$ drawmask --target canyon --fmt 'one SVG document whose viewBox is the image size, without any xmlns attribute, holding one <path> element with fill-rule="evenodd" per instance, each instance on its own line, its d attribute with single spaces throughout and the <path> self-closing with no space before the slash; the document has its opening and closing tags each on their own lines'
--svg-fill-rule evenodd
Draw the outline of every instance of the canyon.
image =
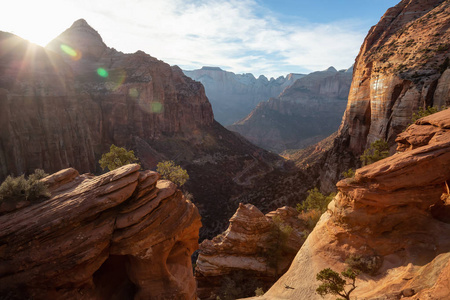
<svg viewBox="0 0 450 300">
<path fill-rule="evenodd" d="M 227 130 L 214 120 L 212 109 L 201 84 L 184 75 L 180 68 L 169 65 L 141 51 L 131 54 L 125 54 L 105 45 L 100 35 L 82 18 L 43 48 L 32 44 L 10 33 L 0 32 L 0 180 L 9 175 L 31 174 L 37 167 L 51 173 L 71 166 L 82 173 L 90 172 L 99 174 L 103 172 L 98 163 L 101 154 L 107 152 L 111 144 L 133 150 L 144 169 L 154 169 L 159 161 L 173 160 L 188 171 L 190 178 L 185 187 L 193 196 L 193 201 L 199 208 L 203 217 L 202 238 L 210 238 L 226 229 L 228 219 L 232 216 L 239 204 L 229 200 L 260 184 L 257 179 L 275 170 L 285 172 L 285 163 L 282 159 L 259 148 Z"/>
<path fill-rule="evenodd" d="M 306 75 L 302 74 L 290 74 L 276 78 L 267 79 L 263 74 L 256 79 L 253 74 L 236 74 L 232 72 L 225 71 L 218 67 L 204 67 L 200 69 L 191 71 L 183 70 L 184 74 L 197 81 L 201 82 L 205 88 L 206 94 L 213 108 L 215 119 L 225 126 L 230 125 L 240 120 L 246 116 L 256 107 L 258 103 L 273 97 L 277 97 L 285 88 L 293 84 L 296 80 Z"/>
<path fill-rule="evenodd" d="M 227 128 L 240 134 L 259 147 L 278 153 L 288 150 L 300 149 L 316 143 L 338 130 L 347 104 L 347 99 L 352 79 L 353 68 L 339 71 L 331 67 L 324 71 L 314 72 L 296 80 L 292 85 L 287 87 L 278 97 L 263 101 L 244 119 L 235 123 Z"/>
</svg>

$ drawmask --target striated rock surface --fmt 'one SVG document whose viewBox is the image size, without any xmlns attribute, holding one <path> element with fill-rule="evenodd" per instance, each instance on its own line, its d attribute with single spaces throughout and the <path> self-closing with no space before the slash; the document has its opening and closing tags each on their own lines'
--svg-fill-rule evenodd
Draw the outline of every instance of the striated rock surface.
<svg viewBox="0 0 450 300">
<path fill-rule="evenodd" d="M 342 172 L 358 164 L 358 158 L 369 144 L 379 139 L 385 139 L 391 146 L 392 153 L 395 149 L 395 138 L 410 124 L 412 115 L 421 107 L 450 105 L 449 81 L 450 73 L 448 60 L 450 56 L 450 2 L 442 0 L 423 1 L 415 0 L 403 0 L 394 7 L 388 9 L 377 25 L 371 28 L 356 59 L 353 79 L 349 95 L 347 108 L 333 150 L 329 153 L 321 180 L 325 189 L 331 190 Z"/>
<path fill-rule="evenodd" d="M 198 285 L 198 294 L 201 299 L 213 299 L 224 290 L 224 277 L 233 280 L 236 272 L 244 272 L 246 282 L 250 278 L 254 279 L 249 291 L 253 296 L 255 288 L 259 287 L 265 290 L 272 285 L 275 280 L 287 270 L 293 258 L 304 241 L 305 224 L 298 217 L 298 212 L 294 208 L 285 206 L 265 215 L 252 204 L 240 204 L 239 208 L 230 220 L 230 225 L 226 231 L 211 240 L 204 240 L 200 245 L 199 254 L 195 271 L 195 275 Z M 276 226 L 276 221 L 279 226 L 289 226 L 292 230 L 287 239 L 283 242 Z M 246 285 L 242 282 L 234 282 L 237 286 Z M 276 216 L 277 220 L 272 219 Z"/>
<path fill-rule="evenodd" d="M 366 257 L 379 257 L 380 267 L 373 275 L 361 274 L 356 281 L 357 288 L 351 295 L 363 299 L 447 299 L 450 295 L 449 282 L 450 250 L 450 218 L 448 181 L 450 181 L 450 109 L 443 111 L 419 120 L 398 137 L 400 152 L 390 157 L 357 170 L 354 178 L 342 180 L 337 185 L 339 192 L 330 204 L 317 225 L 301 248 L 288 271 L 267 293 L 263 299 L 322 299 L 314 292 L 318 284 L 313 275 L 328 267 L 340 271 L 344 269 L 344 262 L 351 254 Z M 285 289 L 286 284 L 294 289 Z M 335 299 L 331 296 L 324 299 Z"/>
<path fill-rule="evenodd" d="M 240 120 L 249 114 L 256 106 L 260 102 L 270 98 L 278 96 L 285 88 L 293 84 L 296 80 L 306 75 L 289 73 L 286 77 L 281 76 L 276 79 L 272 78 L 270 80 L 262 75 L 257 78 L 252 74 L 236 74 L 232 72 L 225 71 L 217 67 L 204 67 L 198 70 L 183 71 L 185 75 L 203 84 L 205 88 L 206 94 L 210 101 L 214 111 L 215 119 L 224 125 L 230 125 Z"/>
<path fill-rule="evenodd" d="M 200 216 L 195 206 L 185 198 L 172 182 L 158 179 L 160 174 L 150 171 L 139 171 L 140 165 L 125 166 L 100 176 L 94 176 L 89 174 L 79 175 L 75 169 L 66 169 L 42 179 L 49 187 L 51 198 L 19 209 L 0 216 L 0 253 L 1 257 L 0 278 L 0 293 L 10 299 L 181 299 L 196 299 L 196 284 L 192 274 L 191 255 L 198 247 L 198 231 L 201 225 Z"/>
<path fill-rule="evenodd" d="M 10 174 L 18 175 L 32 173 L 37 167 L 51 173 L 70 166 L 82 172 L 101 173 L 98 163 L 102 153 L 108 152 L 111 143 L 134 151 L 144 169 L 155 169 L 157 162 L 164 160 L 173 160 L 188 171 L 190 179 L 186 186 L 202 213 L 205 226 L 202 230 L 202 237 L 212 237 L 226 229 L 227 222 L 237 208 L 237 203 L 230 203 L 229 199 L 247 189 L 254 188 L 255 180 L 277 167 L 282 167 L 283 163 L 278 157 L 271 155 L 225 129 L 214 120 L 211 106 L 201 84 L 185 76 L 177 66 L 173 67 L 140 51 L 133 54 L 124 54 L 106 46 L 98 33 L 83 20 L 79 20 L 44 48 L 33 45 L 11 34 L 0 32 L 0 181 Z"/>
<path fill-rule="evenodd" d="M 227 128 L 240 134 L 253 143 L 261 147 L 278 153 L 290 149 L 300 149 L 317 142 L 336 131 L 339 127 L 347 102 L 347 98 L 352 78 L 353 68 L 343 71 L 338 71 L 332 67 L 326 70 L 312 73 L 299 79 L 292 85 L 284 90 L 279 97 L 262 102 L 244 119 Z"/>
</svg>

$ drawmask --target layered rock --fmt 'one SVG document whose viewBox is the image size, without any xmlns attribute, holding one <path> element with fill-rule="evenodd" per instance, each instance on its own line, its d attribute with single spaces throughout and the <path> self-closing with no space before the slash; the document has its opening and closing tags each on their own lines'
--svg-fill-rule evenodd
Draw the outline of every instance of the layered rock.
<svg viewBox="0 0 450 300">
<path fill-rule="evenodd" d="M 225 293 L 224 278 L 228 277 L 228 280 L 244 280 L 235 278 L 237 272 L 243 272 L 247 283 L 241 282 L 235 282 L 236 286 L 240 286 L 254 284 L 249 289 L 250 295 L 254 295 L 255 289 L 259 287 L 265 290 L 273 284 L 277 278 L 287 270 L 293 258 L 304 241 L 305 231 L 305 225 L 299 218 L 296 209 L 289 207 L 280 208 L 265 215 L 252 204 L 240 204 L 239 208 L 230 220 L 230 225 L 226 231 L 211 240 L 205 240 L 201 243 L 195 271 L 195 275 L 198 285 L 198 294 L 201 299 L 216 299 L 217 294 Z M 285 230 L 287 236 L 283 237 L 280 228 Z M 249 279 L 253 279 L 252 283 L 248 283 Z M 286 230 L 288 225 L 291 230 Z"/>
<path fill-rule="evenodd" d="M 382 263 L 380 269 L 375 271 L 373 275 L 361 274 L 356 281 L 357 289 L 350 295 L 366 299 L 401 299 L 448 299 L 450 292 L 448 284 L 450 260 L 450 239 L 447 233 L 450 228 L 449 192 L 448 185 L 450 178 L 450 109 L 439 113 L 420 119 L 398 138 L 400 152 L 392 156 L 357 170 L 354 178 L 342 180 L 337 185 L 339 192 L 321 218 L 319 222 L 298 253 L 287 273 L 267 292 L 265 299 L 322 299 L 314 292 L 318 284 L 314 275 L 323 269 L 328 267 L 340 271 L 345 268 L 344 260 L 354 254 L 364 257 L 378 257 Z M 293 289 L 285 289 L 287 285 Z M 327 299 L 335 299 L 330 295 Z"/>
<path fill-rule="evenodd" d="M 240 134 L 253 143 L 263 148 L 279 153 L 286 150 L 303 148 L 317 142 L 338 130 L 347 102 L 347 98 L 352 78 L 353 68 L 337 72 L 335 68 L 331 67 L 325 71 L 315 72 L 298 79 L 294 84 L 284 90 L 279 97 L 262 102 L 244 119 L 227 128 Z"/>
<path fill-rule="evenodd" d="M 217 67 L 204 67 L 198 70 L 182 71 L 188 76 L 197 81 L 199 81 L 205 86 L 206 94 L 210 101 L 214 111 L 215 119 L 224 125 L 230 125 L 240 120 L 249 114 L 256 106 L 260 102 L 270 98 L 278 96 L 285 88 L 293 84 L 298 79 L 306 75 L 289 73 L 286 77 L 281 76 L 276 79 L 272 78 L 270 80 L 262 75 L 257 78 L 252 74 L 236 74 L 232 72 L 225 71 Z"/>
<path fill-rule="evenodd" d="M 438 0 L 424 2 L 417 0 L 404 0 L 386 12 L 377 25 L 371 28 L 362 46 L 355 63 L 355 69 L 347 107 L 333 151 L 329 155 L 324 169 L 331 170 L 323 174 L 321 179 L 326 189 L 332 189 L 340 174 L 357 163 L 354 158 L 359 156 L 369 144 L 379 139 L 387 140 L 393 153 L 395 149 L 395 140 L 398 134 L 402 132 L 411 121 L 412 114 L 422 107 L 450 105 L 449 80 L 450 72 L 448 63 L 450 47 L 450 32 L 448 28 L 450 21 L 450 5 L 448 1 Z"/>
<path fill-rule="evenodd" d="M 214 121 L 211 106 L 204 92 L 203 86 L 184 75 L 178 67 L 173 67 L 140 51 L 133 54 L 124 54 L 106 46 L 98 33 L 83 20 L 79 20 L 48 45 L 45 49 L 31 44 L 11 34 L 0 32 L 0 181 L 10 174 L 32 173 L 37 167 L 48 172 L 55 172 L 64 168 L 73 167 L 81 172 L 101 173 L 98 161 L 103 153 L 108 152 L 111 144 L 134 151 L 144 169 L 155 169 L 157 162 L 164 160 L 174 160 L 189 172 L 190 180 L 186 185 L 204 215 L 205 226 L 201 235 L 211 237 L 225 230 L 228 219 L 235 211 L 238 204 L 228 200 L 245 189 L 254 187 L 255 179 L 271 171 L 278 164 L 282 164 L 280 159 L 263 151 L 231 133 Z M 213 202 L 210 195 L 216 195 Z"/>
<path fill-rule="evenodd" d="M 177 299 L 196 299 L 196 284 L 193 276 L 190 256 L 198 247 L 198 231 L 201 224 L 199 215 L 195 206 L 185 198 L 172 182 L 158 179 L 160 175 L 151 171 L 140 171 L 140 165 L 128 165 L 100 176 L 81 175 L 73 168 L 66 169 L 42 179 L 49 187 L 51 198 L 37 203 L 33 203 L 0 216 L 1 265 L 0 274 L 0 294 L 9 299 Z"/>
</svg>

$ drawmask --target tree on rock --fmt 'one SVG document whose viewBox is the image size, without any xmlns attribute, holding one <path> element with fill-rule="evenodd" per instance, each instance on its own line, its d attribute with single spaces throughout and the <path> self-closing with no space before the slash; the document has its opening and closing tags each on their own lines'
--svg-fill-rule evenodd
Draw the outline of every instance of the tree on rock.
<svg viewBox="0 0 450 300">
<path fill-rule="evenodd" d="M 161 178 L 171 181 L 179 186 L 182 186 L 189 178 L 189 176 L 186 170 L 177 165 L 172 161 L 162 161 L 157 164 L 157 170 L 156 170 L 161 176 Z"/>
<path fill-rule="evenodd" d="M 128 150 L 122 147 L 118 147 L 112 144 L 108 153 L 104 153 L 99 161 L 99 163 L 102 169 L 108 168 L 109 172 L 125 165 L 137 162 L 139 160 L 135 156 L 132 150 L 128 151 Z"/>
<path fill-rule="evenodd" d="M 323 297 L 328 294 L 337 295 L 342 297 L 346 300 L 350 300 L 350 295 L 356 288 L 355 282 L 359 272 L 350 268 L 348 268 L 340 274 L 336 272 L 329 268 L 321 270 L 316 276 L 316 280 L 323 282 L 316 290 L 317 293 Z M 346 292 L 346 286 L 351 288 Z M 349 284 L 344 277 L 350 280 Z M 342 300 L 342 298 L 338 298 L 337 300 Z"/>
<path fill-rule="evenodd" d="M 362 161 L 363 165 L 364 166 L 368 165 L 388 157 L 389 155 L 389 147 L 387 142 L 381 139 L 379 139 L 371 144 L 369 148 L 364 151 L 363 155 L 361 155 L 360 160 Z"/>
</svg>

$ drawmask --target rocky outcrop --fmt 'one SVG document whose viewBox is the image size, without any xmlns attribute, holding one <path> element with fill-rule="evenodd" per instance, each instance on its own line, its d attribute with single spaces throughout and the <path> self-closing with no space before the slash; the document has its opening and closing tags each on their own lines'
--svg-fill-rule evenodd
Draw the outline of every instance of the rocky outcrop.
<svg viewBox="0 0 450 300">
<path fill-rule="evenodd" d="M 352 78 L 353 68 L 339 72 L 331 67 L 325 71 L 315 72 L 298 79 L 293 85 L 285 89 L 278 98 L 262 102 L 244 119 L 227 128 L 240 134 L 253 143 L 265 149 L 280 153 L 285 150 L 303 148 L 317 142 L 338 130 L 344 112 L 347 104 L 347 98 Z"/>
<path fill-rule="evenodd" d="M 79 20 L 44 48 L 33 45 L 11 34 L 0 32 L 0 181 L 10 174 L 31 174 L 37 167 L 51 173 L 70 166 L 82 172 L 101 173 L 98 161 L 103 153 L 108 152 L 111 144 L 134 151 L 144 169 L 155 169 L 157 162 L 164 160 L 173 160 L 188 171 L 190 179 L 186 186 L 202 213 L 205 226 L 202 230 L 202 236 L 212 237 L 226 229 L 227 222 L 237 208 L 237 203 L 230 203 L 229 199 L 241 193 L 243 189 L 252 188 L 257 178 L 283 164 L 280 159 L 265 152 L 225 129 L 214 121 L 211 106 L 204 92 L 203 86 L 184 75 L 178 67 L 173 67 L 140 51 L 133 54 L 124 54 L 106 46 L 98 33 L 83 20 Z"/>
<path fill-rule="evenodd" d="M 239 208 L 230 220 L 230 225 L 226 231 L 211 240 L 205 240 L 201 243 L 195 271 L 195 275 L 198 285 L 198 294 L 201 299 L 215 299 L 218 294 L 227 292 L 224 284 L 226 276 L 228 280 L 233 280 L 236 273 L 241 272 L 245 273 L 245 282 L 235 282 L 236 286 L 250 285 L 249 278 L 253 278 L 252 287 L 247 287 L 253 296 L 255 289 L 259 287 L 265 290 L 272 285 L 278 277 L 286 271 L 295 255 L 304 241 L 306 225 L 298 218 L 298 212 L 292 207 L 282 207 L 265 215 L 252 204 L 240 204 Z M 285 237 L 279 230 L 285 230 Z"/>
<path fill-rule="evenodd" d="M 356 281 L 357 288 L 351 295 L 363 299 L 448 299 L 450 292 L 448 284 L 450 260 L 450 239 L 447 233 L 450 228 L 449 192 L 448 185 L 450 178 L 450 110 L 446 110 L 419 120 L 398 137 L 400 152 L 392 156 L 357 170 L 355 177 L 340 181 L 337 185 L 339 192 L 330 204 L 317 225 L 301 248 L 288 271 L 267 293 L 265 299 L 322 299 L 314 292 L 318 284 L 314 275 L 323 269 L 328 267 L 340 271 L 345 267 L 344 260 L 354 254 L 364 257 L 377 257 L 381 267 L 371 275 L 362 273 Z M 293 289 L 285 289 L 286 284 Z"/>
<path fill-rule="evenodd" d="M 151 171 L 139 171 L 140 165 L 125 166 L 100 176 L 87 174 L 79 175 L 75 169 L 66 169 L 42 179 L 49 187 L 51 198 L 13 211 L 0 216 L 0 252 L 2 261 L 0 271 L 0 293 L 8 299 L 196 299 L 196 284 L 192 274 L 191 255 L 198 247 L 198 231 L 201 224 L 199 215 L 195 206 L 185 198 L 172 182 L 158 179 L 160 175 Z"/>
<path fill-rule="evenodd" d="M 232 72 L 225 71 L 217 67 L 204 67 L 198 70 L 182 71 L 186 75 L 197 81 L 200 81 L 205 87 L 206 94 L 210 101 L 214 111 L 215 119 L 224 125 L 230 125 L 240 120 L 249 114 L 256 106 L 260 102 L 270 98 L 278 96 L 285 88 L 293 84 L 298 79 L 306 75 L 289 73 L 286 77 L 281 76 L 276 79 L 272 78 L 270 80 L 262 75 L 257 78 L 252 74 L 236 74 Z"/>
<path fill-rule="evenodd" d="M 448 91 L 450 71 L 448 62 L 450 50 L 450 32 L 448 28 L 450 21 L 450 5 L 448 1 L 438 0 L 424 2 L 417 0 L 404 0 L 386 12 L 377 25 L 371 28 L 356 59 L 353 80 L 348 100 L 348 105 L 339 131 L 339 135 L 323 169 L 330 170 L 323 174 L 321 180 L 324 184 L 324 189 L 331 189 L 339 178 L 341 173 L 358 163 L 354 158 L 362 154 L 366 147 L 376 140 L 385 139 L 390 145 L 393 153 L 395 149 L 395 139 L 411 122 L 412 114 L 422 107 L 450 105 L 450 95 Z"/>
</svg>

